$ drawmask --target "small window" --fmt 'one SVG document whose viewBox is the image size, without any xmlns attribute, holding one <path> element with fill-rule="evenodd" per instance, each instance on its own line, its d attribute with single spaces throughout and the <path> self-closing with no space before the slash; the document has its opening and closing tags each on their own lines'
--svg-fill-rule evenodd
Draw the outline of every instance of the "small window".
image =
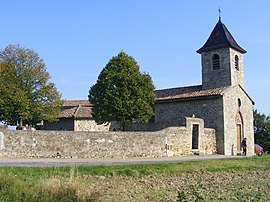
<svg viewBox="0 0 270 202">
<path fill-rule="evenodd" d="M 237 55 L 235 55 L 235 67 L 238 71 L 239 69 L 239 59 Z"/>
<path fill-rule="evenodd" d="M 213 70 L 220 69 L 220 58 L 218 54 L 214 54 L 212 58 Z"/>
<path fill-rule="evenodd" d="M 241 105 L 241 100 L 242 99 L 238 98 L 238 106 L 240 109 Z"/>
</svg>

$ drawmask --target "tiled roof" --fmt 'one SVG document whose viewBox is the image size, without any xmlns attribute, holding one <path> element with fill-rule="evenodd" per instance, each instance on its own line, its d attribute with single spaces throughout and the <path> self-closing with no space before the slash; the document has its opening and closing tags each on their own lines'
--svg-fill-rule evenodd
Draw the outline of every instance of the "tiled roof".
<svg viewBox="0 0 270 202">
<path fill-rule="evenodd" d="M 72 107 L 70 108 L 62 108 L 60 112 L 59 118 L 70 118 L 74 117 L 74 115 L 76 111 L 77 107 Z"/>
<path fill-rule="evenodd" d="M 157 98 L 157 99 L 166 97 L 170 97 L 175 96 L 179 94 L 189 93 L 202 90 L 202 85 L 198 85 L 194 86 L 182 87 L 172 88 L 157 90 L 156 89 L 155 94 Z"/>
<path fill-rule="evenodd" d="M 80 105 L 83 106 L 92 106 L 88 100 L 64 100 L 63 103 L 63 105 L 61 106 L 66 107 L 75 107 Z"/>
<path fill-rule="evenodd" d="M 193 86 L 185 87 L 175 88 L 160 90 L 155 91 L 156 96 L 157 98 L 157 102 L 167 101 L 171 101 L 175 100 L 191 98 L 198 98 L 208 96 L 213 96 L 222 95 L 222 94 L 226 88 L 227 89 L 229 87 L 225 87 L 212 89 L 203 90 L 201 85 L 196 85 L 198 86 Z"/>
<path fill-rule="evenodd" d="M 226 27 L 221 21 L 221 19 L 219 19 L 218 23 L 217 23 L 209 37 L 205 44 L 198 50 L 197 49 L 197 53 L 200 53 L 213 50 L 215 49 L 229 47 L 233 48 L 241 52 L 242 53 L 246 53 L 246 51 L 238 45 L 231 34 Z"/>
<path fill-rule="evenodd" d="M 77 109 L 76 113 L 75 113 L 74 117 L 78 119 L 85 118 L 89 118 L 87 119 L 93 118 L 92 115 L 92 111 L 90 107 L 85 107 L 79 106 Z"/>
<path fill-rule="evenodd" d="M 91 105 L 88 100 L 65 100 L 63 103 L 59 117 L 60 118 L 66 118 L 83 119 L 89 119 L 93 118 L 92 116 Z"/>
</svg>

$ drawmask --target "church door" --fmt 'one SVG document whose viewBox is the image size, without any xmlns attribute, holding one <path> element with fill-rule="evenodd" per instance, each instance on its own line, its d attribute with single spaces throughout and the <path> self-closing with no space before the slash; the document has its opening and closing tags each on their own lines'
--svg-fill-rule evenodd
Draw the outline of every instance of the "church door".
<svg viewBox="0 0 270 202">
<path fill-rule="evenodd" d="M 243 138 L 243 120 L 241 112 L 239 111 L 236 116 L 236 139 L 237 143 L 236 141 L 237 152 L 240 152 L 241 150 L 241 142 Z"/>
<path fill-rule="evenodd" d="M 241 124 L 237 124 L 237 151 L 241 151 L 241 147 L 242 135 L 242 131 Z"/>
</svg>

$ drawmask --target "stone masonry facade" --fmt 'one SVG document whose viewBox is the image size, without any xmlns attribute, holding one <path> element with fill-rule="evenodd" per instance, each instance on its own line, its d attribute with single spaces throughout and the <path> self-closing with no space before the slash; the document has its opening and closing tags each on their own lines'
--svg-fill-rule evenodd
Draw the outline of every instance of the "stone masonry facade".
<svg viewBox="0 0 270 202">
<path fill-rule="evenodd" d="M 243 54 L 247 52 L 239 46 L 219 17 L 219 20 L 206 42 L 197 52 L 201 54 L 202 74 L 202 85 L 190 86 L 159 90 L 155 91 L 157 99 L 154 107 L 155 115 L 153 123 L 148 124 L 148 127 L 138 124 L 133 125 L 128 128 L 131 130 L 143 130 L 147 129 L 154 130 L 174 126 L 178 126 L 183 125 L 185 121 L 185 117 L 195 117 L 203 119 L 206 127 L 215 129 L 217 153 L 228 155 L 240 155 L 242 150 L 241 145 L 241 141 L 247 137 L 247 155 L 250 156 L 254 154 L 253 108 L 254 102 L 244 89 L 244 69 Z"/>
<path fill-rule="evenodd" d="M 195 153 L 206 154 L 211 154 L 216 153 L 216 147 L 215 130 L 206 128 L 204 128 L 204 122 L 202 119 L 194 118 L 187 118 L 186 127 L 170 127 L 159 131 L 151 132 L 123 132 L 119 131 L 113 132 L 85 132 L 63 131 L 16 131 L 2 130 L 0 133 L 0 157 L 19 158 L 28 158 L 32 157 L 39 158 L 53 158 L 57 157 L 66 158 L 116 158 L 139 157 L 160 157 L 169 156 L 190 155 Z M 198 134 L 199 144 L 197 149 L 192 149 L 192 137 L 190 136 L 193 124 L 198 125 L 199 129 Z"/>
<path fill-rule="evenodd" d="M 203 89 L 216 88 L 227 86 L 240 85 L 244 88 L 244 72 L 243 55 L 238 53 L 238 52 L 231 48 L 223 48 L 207 52 L 203 52 L 202 55 L 201 60 L 203 68 L 202 69 L 202 83 Z M 218 54 L 220 57 L 220 69 L 213 70 L 212 58 L 214 54 Z M 234 69 L 235 61 L 235 55 L 237 55 L 238 56 L 239 70 Z"/>
<path fill-rule="evenodd" d="M 205 124 L 205 127 L 210 128 L 214 128 L 216 132 L 216 136 L 218 153 L 223 153 L 223 124 L 222 101 L 222 97 L 216 97 L 212 99 L 201 99 L 189 101 L 185 101 L 172 103 L 164 103 L 156 105 L 155 109 L 158 113 L 155 121 L 164 123 L 164 127 L 169 127 L 172 122 L 174 126 L 183 125 L 185 120 L 184 119 L 185 116 L 190 117 L 194 116 L 203 119 Z"/>
<path fill-rule="evenodd" d="M 253 104 L 250 99 L 240 86 L 236 85 L 229 90 L 225 93 L 223 98 L 224 106 L 224 137 L 225 137 L 224 141 L 225 155 L 235 155 L 241 153 L 240 142 L 235 134 L 237 133 L 237 124 L 240 128 L 241 132 L 241 141 L 243 138 L 247 138 L 247 155 L 250 156 L 254 154 L 254 139 L 253 116 Z"/>
</svg>

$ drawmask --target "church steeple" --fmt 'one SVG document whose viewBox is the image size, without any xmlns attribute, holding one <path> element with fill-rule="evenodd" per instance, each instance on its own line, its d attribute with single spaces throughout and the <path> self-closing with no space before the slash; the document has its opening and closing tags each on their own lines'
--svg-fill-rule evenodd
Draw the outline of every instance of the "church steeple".
<svg viewBox="0 0 270 202">
<path fill-rule="evenodd" d="M 228 86 L 240 85 L 244 88 L 244 73 L 243 54 L 247 52 L 238 45 L 231 34 L 222 22 L 219 14 L 219 19 L 213 30 L 210 35 L 206 42 L 197 52 L 197 53 L 201 54 L 202 64 L 202 89 L 210 89 L 223 87 Z"/>
<path fill-rule="evenodd" d="M 209 37 L 205 44 L 198 50 L 197 49 L 197 53 L 200 53 L 213 50 L 216 49 L 230 47 L 238 51 L 243 54 L 244 53 L 246 53 L 246 51 L 237 44 L 237 43 L 226 27 L 221 21 L 221 17 L 219 15 L 219 19 L 217 23 Z"/>
</svg>

